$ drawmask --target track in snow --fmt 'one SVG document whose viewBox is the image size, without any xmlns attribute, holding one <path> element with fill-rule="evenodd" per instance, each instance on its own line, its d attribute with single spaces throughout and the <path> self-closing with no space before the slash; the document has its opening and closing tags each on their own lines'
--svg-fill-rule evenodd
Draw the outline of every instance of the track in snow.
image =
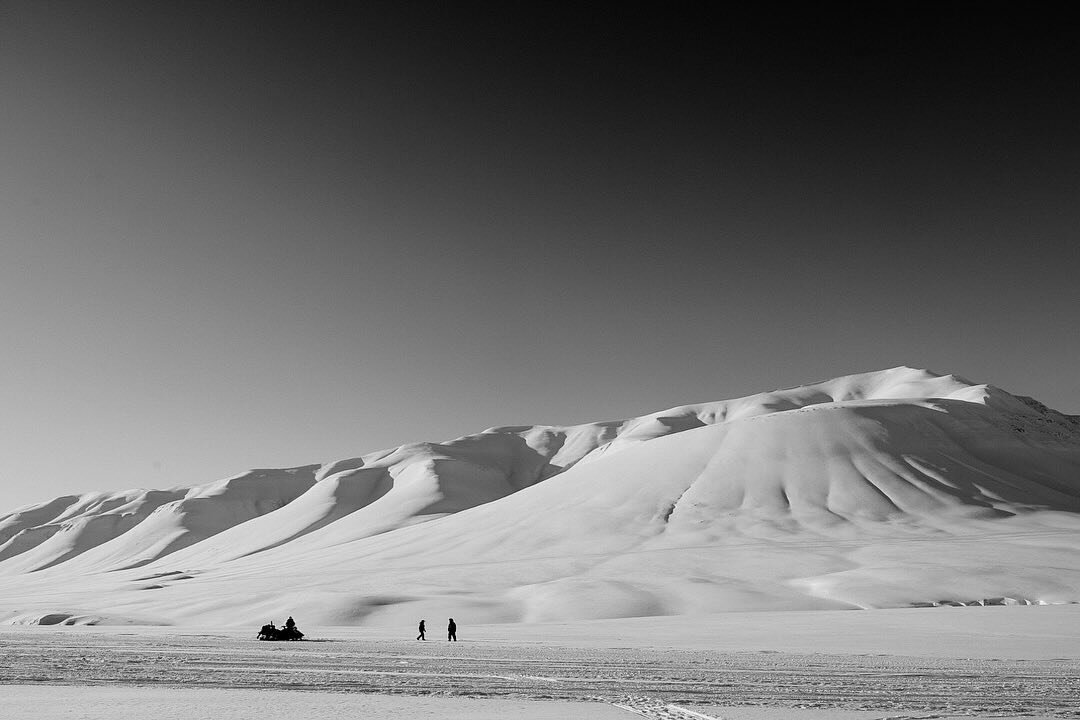
<svg viewBox="0 0 1080 720">
<path fill-rule="evenodd" d="M 622 702 L 612 704 L 616 707 L 646 718 L 652 718 L 656 720 L 723 720 L 711 715 L 707 715 L 668 703 L 649 698 L 631 696 Z"/>
</svg>

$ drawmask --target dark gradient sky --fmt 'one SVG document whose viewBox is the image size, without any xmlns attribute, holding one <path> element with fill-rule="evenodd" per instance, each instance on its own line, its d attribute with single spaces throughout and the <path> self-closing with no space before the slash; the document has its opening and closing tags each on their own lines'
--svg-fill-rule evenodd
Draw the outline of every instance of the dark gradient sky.
<svg viewBox="0 0 1080 720">
<path fill-rule="evenodd" d="M 198 484 L 251 468 L 328 461 L 414 440 L 441 440 L 500 424 L 569 423 L 621 417 L 902 364 L 953 372 L 1080 413 L 1080 292 L 1080 88 L 1069 30 L 1059 18 L 992 16 L 977 5 L 891 5 L 887 14 L 855 2 L 795 17 L 781 4 L 752 14 L 669 9 L 527 10 L 528 5 L 321 4 L 316 15 L 303 3 L 73 3 L 0 1 L 0 391 L 0 476 L 7 508 L 73 491 Z"/>
</svg>

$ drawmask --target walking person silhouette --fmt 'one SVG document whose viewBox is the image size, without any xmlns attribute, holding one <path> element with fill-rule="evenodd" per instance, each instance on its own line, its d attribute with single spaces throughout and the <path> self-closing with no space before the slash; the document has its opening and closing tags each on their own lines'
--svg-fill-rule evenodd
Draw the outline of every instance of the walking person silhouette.
<svg viewBox="0 0 1080 720">
<path fill-rule="evenodd" d="M 457 641 L 456 634 L 456 624 L 451 617 L 448 624 L 448 641 Z"/>
<path fill-rule="evenodd" d="M 426 640 L 425 633 L 425 620 L 420 620 L 418 630 L 419 630 L 419 634 L 416 639 L 419 640 Z"/>
</svg>

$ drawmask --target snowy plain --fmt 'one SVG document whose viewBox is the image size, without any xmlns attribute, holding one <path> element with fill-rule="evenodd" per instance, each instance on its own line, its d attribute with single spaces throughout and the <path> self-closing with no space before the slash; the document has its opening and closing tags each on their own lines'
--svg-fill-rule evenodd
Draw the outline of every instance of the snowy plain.
<svg viewBox="0 0 1080 720">
<path fill-rule="evenodd" d="M 409 628 L 308 628 L 309 642 L 263 643 L 236 629 L 185 627 L 11 627 L 0 630 L 0 696 L 13 717 L 125 720 L 132 718 L 370 718 L 434 717 L 449 718 L 633 718 L 723 718 L 727 720 L 958 718 L 1080 718 L 1080 605 L 853 611 L 761 612 L 544 624 L 518 624 L 463 627 L 456 645 L 434 632 L 426 643 L 412 640 Z"/>
</svg>

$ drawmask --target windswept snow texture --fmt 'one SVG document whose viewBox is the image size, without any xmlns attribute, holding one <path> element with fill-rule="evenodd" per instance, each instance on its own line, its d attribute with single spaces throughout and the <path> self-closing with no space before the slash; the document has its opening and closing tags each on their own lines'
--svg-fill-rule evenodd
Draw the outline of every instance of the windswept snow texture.
<svg viewBox="0 0 1080 720">
<path fill-rule="evenodd" d="M 573 426 L 503 426 L 443 443 L 417 443 L 319 466 L 254 471 L 196 488 L 67 496 L 0 516 L 0 623 L 261 623 L 290 613 L 315 625 L 386 624 L 452 616 L 469 623 L 561 620 L 759 610 L 903 607 L 924 605 L 1066 603 L 1080 601 L 1080 420 L 990 386 L 901 366 L 728 401 L 682 406 L 638 418 Z"/>
</svg>

